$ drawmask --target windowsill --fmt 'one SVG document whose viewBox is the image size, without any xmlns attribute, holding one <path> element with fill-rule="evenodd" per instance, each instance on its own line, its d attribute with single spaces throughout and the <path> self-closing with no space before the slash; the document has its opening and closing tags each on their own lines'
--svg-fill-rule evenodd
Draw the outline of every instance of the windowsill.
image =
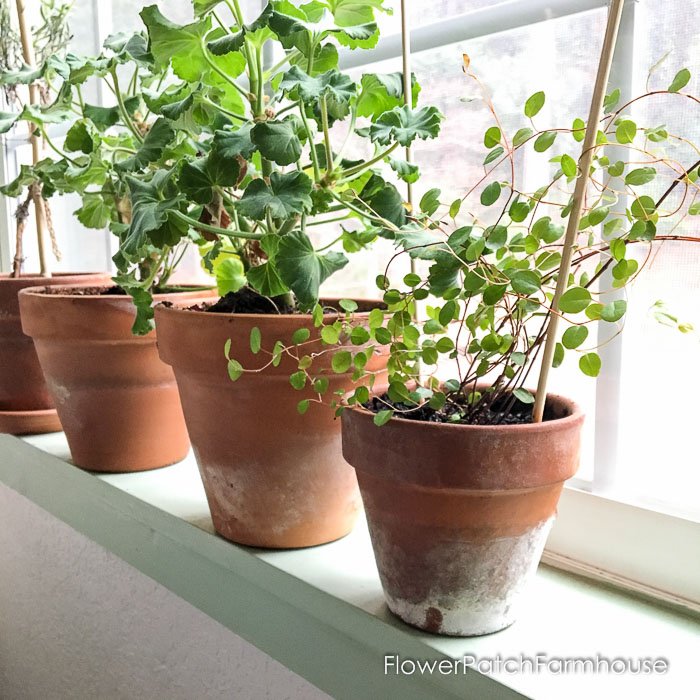
<svg viewBox="0 0 700 700">
<path fill-rule="evenodd" d="M 237 546 L 215 535 L 194 457 L 164 469 L 134 474 L 91 474 L 68 464 L 69 452 L 62 433 L 20 439 L 0 435 L 0 480 L 160 583 L 336 698 L 381 697 L 428 698 L 471 697 L 518 697 L 518 693 L 535 698 L 612 697 L 630 693 L 638 697 L 686 697 L 697 681 L 695 652 L 700 625 L 691 618 L 543 565 L 519 621 L 507 630 L 481 638 L 441 638 L 407 627 L 388 611 L 383 598 L 365 523 L 361 521 L 350 536 L 331 544 L 303 550 L 273 551 Z M 384 654 L 423 660 L 460 659 L 467 653 L 479 658 L 547 655 L 551 657 L 663 657 L 670 662 L 666 675 L 560 674 L 550 672 L 482 675 L 471 670 L 459 675 L 384 675 Z"/>
</svg>

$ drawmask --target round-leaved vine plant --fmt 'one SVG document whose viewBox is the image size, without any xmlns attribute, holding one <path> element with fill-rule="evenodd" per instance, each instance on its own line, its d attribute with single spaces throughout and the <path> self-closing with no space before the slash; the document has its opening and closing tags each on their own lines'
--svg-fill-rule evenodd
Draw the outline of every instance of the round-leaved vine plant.
<svg viewBox="0 0 700 700">
<path fill-rule="evenodd" d="M 461 198 L 442 204 L 437 188 L 426 191 L 418 208 L 394 234 L 397 250 L 376 282 L 386 307 L 374 309 L 367 318 L 354 315 L 355 303 L 345 300 L 346 317 L 327 323 L 318 306 L 314 318 L 324 346 L 305 355 L 306 334 L 286 345 L 279 342 L 261 367 L 245 367 L 229 357 L 229 369 L 234 380 L 243 372 L 256 372 L 286 353 L 298 361 L 298 369 L 289 380 L 300 391 L 299 412 L 306 412 L 310 402 L 330 403 L 338 416 L 347 406 L 364 405 L 374 411 L 376 425 L 383 425 L 394 416 L 441 422 L 491 425 L 532 420 L 533 371 L 545 338 L 574 182 L 579 177 L 588 177 L 587 194 L 566 291 L 560 298 L 557 312 L 566 325 L 554 352 L 553 368 L 561 365 L 567 354 L 576 354 L 581 372 L 595 378 L 601 370 L 597 336 L 590 329 L 596 323 L 610 324 L 612 338 L 621 330 L 627 306 L 623 291 L 610 295 L 634 280 L 657 247 L 667 241 L 700 242 L 700 238 L 677 231 L 684 218 L 700 214 L 698 162 L 680 163 L 673 155 L 673 147 L 688 140 L 661 125 L 642 127 L 630 117 L 632 104 L 665 95 L 681 104 L 696 104 L 699 99 L 682 91 L 691 75 L 683 68 L 666 90 L 652 90 L 621 105 L 619 89 L 605 97 L 605 113 L 599 125 L 592 168 L 588 174 L 579 173 L 577 152 L 587 124 L 577 117 L 568 128 L 540 128 L 536 119 L 546 100 L 544 92 L 535 92 L 523 105 L 527 124 L 512 134 L 505 133 L 488 94 L 482 96 L 496 123 L 484 132 L 484 174 Z M 540 188 L 526 192 L 516 180 L 516 158 L 526 149 L 542 154 L 552 163 L 552 175 Z M 332 352 L 334 372 L 351 372 L 356 388 L 328 397 L 322 371 L 315 370 L 315 358 Z M 376 374 L 365 369 L 372 352 L 388 352 L 388 383 L 377 396 L 370 395 Z M 681 322 L 660 303 L 653 308 L 656 319 L 685 333 L 695 332 L 690 324 Z M 407 255 L 419 262 L 418 271 L 393 280 L 394 261 Z M 565 151 L 551 158 L 548 149 L 565 141 Z M 649 190 L 657 180 L 664 180 L 659 196 L 652 197 Z M 423 320 L 415 320 L 418 306 Z"/>
</svg>

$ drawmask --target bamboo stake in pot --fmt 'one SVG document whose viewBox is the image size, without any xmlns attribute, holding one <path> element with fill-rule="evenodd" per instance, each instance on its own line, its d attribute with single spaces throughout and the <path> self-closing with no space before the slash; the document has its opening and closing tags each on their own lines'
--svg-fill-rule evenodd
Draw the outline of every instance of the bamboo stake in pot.
<svg viewBox="0 0 700 700">
<path fill-rule="evenodd" d="M 537 423 L 542 421 L 547 390 L 548 377 L 552 364 L 556 342 L 559 318 L 559 300 L 567 287 L 573 253 L 587 188 L 590 169 L 594 153 L 599 123 L 602 116 L 603 103 L 623 7 L 625 0 L 611 0 L 606 29 L 582 149 L 582 153 L 578 163 L 578 176 L 575 186 L 573 200 L 562 251 L 562 257 L 559 269 L 557 283 L 551 305 L 551 310 L 546 333 L 546 339 L 533 411 L 533 422 Z"/>
<path fill-rule="evenodd" d="M 40 277 L 51 277 L 45 245 L 47 224 L 43 200 L 39 186 L 33 185 L 31 192 L 35 210 L 38 252 L 40 264 Z M 35 62 L 32 38 L 27 23 L 25 12 L 25 0 L 16 0 L 19 30 L 22 45 L 23 57 L 26 64 L 31 68 L 35 67 Z M 39 136 L 35 133 L 35 129 L 30 124 L 30 139 L 32 147 L 32 161 L 35 166 L 41 157 L 41 144 Z M 29 85 L 29 97 L 31 105 L 40 105 L 40 99 L 39 86 L 34 82 Z M 13 271 L 14 276 L 19 276 L 21 262 L 18 262 Z M 18 234 L 18 248 L 22 242 Z"/>
</svg>

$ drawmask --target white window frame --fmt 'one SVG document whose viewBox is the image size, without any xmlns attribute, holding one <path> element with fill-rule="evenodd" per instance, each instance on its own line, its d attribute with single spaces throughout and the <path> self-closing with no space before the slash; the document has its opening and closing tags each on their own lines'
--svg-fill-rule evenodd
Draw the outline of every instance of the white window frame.
<svg viewBox="0 0 700 700">
<path fill-rule="evenodd" d="M 700 523 L 692 519 L 621 501 L 612 494 L 617 450 L 617 415 L 620 393 L 621 339 L 617 338 L 599 349 L 606 372 L 596 382 L 596 400 L 594 442 L 594 474 L 592 482 L 572 479 L 565 488 L 559 506 L 559 514 L 548 541 L 543 562 L 637 592 L 685 609 L 700 613 Z M 414 53 L 605 7 L 608 0 L 514 0 L 445 19 L 411 31 L 411 49 Z M 610 79 L 625 94 L 631 94 L 633 80 L 634 18 L 640 8 L 630 0 L 624 12 Z M 368 51 L 340 50 L 340 62 L 343 69 L 358 68 L 401 56 L 401 35 L 382 36 L 375 49 Z M 96 51 L 100 52 L 103 39 L 112 31 L 112 0 L 93 0 Z M 10 264 L 10 215 L 7 198 L 0 198 L 0 269 L 8 269 Z M 0 178 L 7 183 L 7 160 L 5 150 L 0 148 Z M 599 326 L 599 341 L 606 329 Z"/>
</svg>

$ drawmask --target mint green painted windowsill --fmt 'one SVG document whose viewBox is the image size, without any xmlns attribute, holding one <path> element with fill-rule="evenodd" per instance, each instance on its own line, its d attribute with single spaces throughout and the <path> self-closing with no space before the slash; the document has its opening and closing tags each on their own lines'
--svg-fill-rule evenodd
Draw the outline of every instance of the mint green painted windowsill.
<svg viewBox="0 0 700 700">
<path fill-rule="evenodd" d="M 171 467 L 143 473 L 99 475 L 82 471 L 68 462 L 70 457 L 64 436 L 59 433 L 21 439 L 0 435 L 0 480 L 172 591 L 334 697 L 348 700 L 454 698 L 547 698 L 692 697 L 697 688 L 696 658 L 700 629 L 698 621 L 541 565 L 521 620 L 507 630 L 486 637 L 467 639 L 437 637 L 408 627 L 391 615 L 384 602 L 365 523 L 361 521 L 352 535 L 332 544 L 303 550 L 269 551 L 235 545 L 215 535 L 193 455 Z M 461 659 L 466 653 L 482 658 L 542 654 L 559 657 L 666 657 L 670 664 L 668 675 L 656 676 L 532 673 L 517 674 L 469 672 L 457 675 L 384 675 L 384 654 L 397 654 L 403 659 Z"/>
</svg>

